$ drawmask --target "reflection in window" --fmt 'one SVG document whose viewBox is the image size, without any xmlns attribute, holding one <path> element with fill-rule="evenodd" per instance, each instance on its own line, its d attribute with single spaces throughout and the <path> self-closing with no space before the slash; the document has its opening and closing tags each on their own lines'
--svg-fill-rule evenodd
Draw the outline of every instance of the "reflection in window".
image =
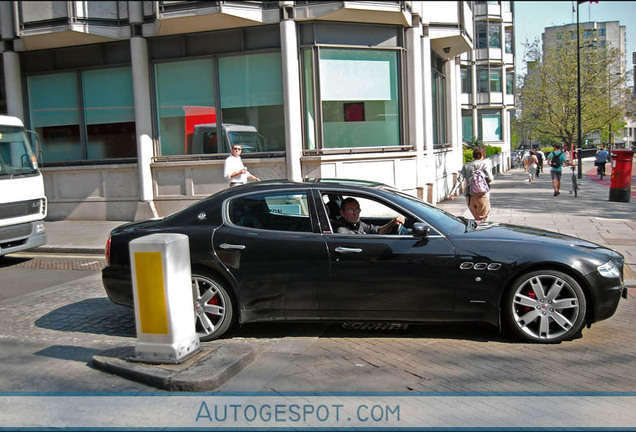
<svg viewBox="0 0 636 432">
<path fill-rule="evenodd" d="M 488 29 L 488 46 L 491 48 L 501 48 L 501 30 L 500 25 L 495 23 L 496 24 L 489 24 Z"/>
<path fill-rule="evenodd" d="M 478 92 L 483 93 L 487 93 L 489 90 L 489 72 L 487 66 L 477 66 L 478 88 Z"/>
<path fill-rule="evenodd" d="M 505 32 L 505 53 L 510 54 L 514 53 L 513 52 L 513 33 L 512 29 L 506 29 Z"/>
<path fill-rule="evenodd" d="M 472 111 L 466 110 L 462 110 L 462 140 L 465 142 L 472 142 L 474 136 L 473 133 L 473 126 Z"/>
<path fill-rule="evenodd" d="M 134 105 L 132 89 L 132 76 L 130 68 L 115 68 L 115 69 L 88 71 L 82 73 L 82 83 L 83 99 L 87 136 L 87 159 L 101 159 L 136 156 L 136 133 L 134 115 Z"/>
<path fill-rule="evenodd" d="M 514 73 L 511 71 L 506 71 L 506 93 L 509 94 L 513 94 L 514 92 Z"/>
<path fill-rule="evenodd" d="M 316 129 L 314 89 L 313 82 L 314 70 L 313 51 L 309 49 L 303 51 L 303 78 L 305 102 L 305 145 L 308 150 L 316 150 Z"/>
<path fill-rule="evenodd" d="M 472 93 L 472 82 L 471 71 L 470 67 L 466 66 L 461 66 L 460 70 L 461 76 L 461 92 L 464 93 L 468 93 L 468 94 Z"/>
<path fill-rule="evenodd" d="M 440 71 L 433 69 L 432 74 L 432 104 L 433 126 L 433 141 L 434 145 L 439 145 L 447 143 L 446 130 L 446 78 Z"/>
<path fill-rule="evenodd" d="M 280 52 L 222 57 L 218 59 L 218 72 L 214 67 L 214 59 L 200 59 L 156 64 L 155 69 L 161 155 L 229 153 L 233 144 L 242 144 L 244 153 L 274 151 L 281 151 L 285 149 L 281 61 Z M 220 107 L 216 106 L 215 78 L 218 73 Z M 221 134 L 217 130 L 217 115 L 220 111 L 222 119 Z"/>
<path fill-rule="evenodd" d="M 479 113 L 480 130 L 480 134 L 483 141 L 499 141 L 502 139 L 501 130 L 501 115 L 500 111 L 494 110 L 484 110 Z"/>
<path fill-rule="evenodd" d="M 215 97 L 213 82 L 213 63 L 211 59 L 195 60 L 156 64 L 155 69 L 159 130 L 162 155 L 176 155 L 198 153 L 203 153 L 204 141 L 211 147 L 212 131 L 216 131 L 216 112 L 214 103 Z M 198 148 L 196 151 L 193 144 L 196 139 Z M 195 125 L 197 134 L 195 138 Z"/>
<path fill-rule="evenodd" d="M 400 145 L 399 123 L 398 59 L 397 52 L 366 50 L 321 49 L 319 53 L 320 69 L 319 86 L 321 96 L 323 148 L 332 148 L 389 146 Z M 305 61 L 305 88 L 309 86 L 307 69 L 312 63 Z M 311 108 L 306 106 L 306 119 L 313 119 Z"/>
<path fill-rule="evenodd" d="M 306 191 L 301 192 L 269 193 L 246 196 L 234 199 L 229 203 L 228 212 L 230 220 L 233 224 L 241 227 L 283 231 L 306 232 L 312 232 Z"/>
<path fill-rule="evenodd" d="M 44 163 L 129 157 L 136 157 L 136 136 L 134 118 L 134 109 L 131 68 L 128 67 L 32 76 L 27 78 L 30 124 L 40 136 L 42 143 L 42 157 Z M 80 116 L 80 106 L 83 106 L 83 116 Z"/>
<path fill-rule="evenodd" d="M 492 69 L 494 70 L 490 70 L 490 91 L 493 92 L 501 92 L 502 90 L 502 81 L 501 70 L 497 69 Z"/>
<path fill-rule="evenodd" d="M 475 23 L 477 36 L 477 48 L 487 48 L 488 46 L 487 23 L 485 22 L 479 21 Z"/>
<path fill-rule="evenodd" d="M 253 151 L 280 151 L 285 150 L 284 116 L 281 63 L 281 57 L 280 52 L 231 56 L 219 58 L 219 77 L 221 109 L 223 116 L 223 123 L 229 125 L 240 125 L 244 127 L 242 136 L 251 135 L 250 139 L 256 147 Z M 227 145 L 227 149 L 231 148 L 233 138 L 224 132 L 222 142 Z"/>
</svg>

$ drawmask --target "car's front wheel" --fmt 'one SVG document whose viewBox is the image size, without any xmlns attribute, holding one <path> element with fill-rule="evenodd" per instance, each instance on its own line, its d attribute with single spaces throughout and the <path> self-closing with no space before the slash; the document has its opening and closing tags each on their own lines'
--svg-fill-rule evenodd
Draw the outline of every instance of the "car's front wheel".
<svg viewBox="0 0 636 432">
<path fill-rule="evenodd" d="M 586 311 L 586 297 L 578 283 L 571 277 L 562 272 L 551 270 L 543 270 L 529 273 L 517 279 L 508 293 L 504 301 L 504 312 L 511 328 L 515 334 L 523 339 L 533 342 L 548 343 L 554 343 L 573 338 L 581 329 L 584 324 Z"/>
<path fill-rule="evenodd" d="M 210 341 L 221 337 L 232 326 L 234 319 L 234 309 L 231 295 L 222 283 L 207 275 L 194 272 L 192 274 L 192 286 L 196 324 L 196 331 L 201 341 Z"/>
</svg>

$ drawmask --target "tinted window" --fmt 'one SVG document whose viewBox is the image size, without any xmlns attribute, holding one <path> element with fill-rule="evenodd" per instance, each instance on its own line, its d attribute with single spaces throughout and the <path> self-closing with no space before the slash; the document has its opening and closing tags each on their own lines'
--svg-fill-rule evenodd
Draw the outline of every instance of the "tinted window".
<svg viewBox="0 0 636 432">
<path fill-rule="evenodd" d="M 229 202 L 228 213 L 230 222 L 235 225 L 244 227 L 270 230 L 312 232 L 307 196 L 305 191 L 289 193 L 265 193 L 239 197 Z"/>
</svg>

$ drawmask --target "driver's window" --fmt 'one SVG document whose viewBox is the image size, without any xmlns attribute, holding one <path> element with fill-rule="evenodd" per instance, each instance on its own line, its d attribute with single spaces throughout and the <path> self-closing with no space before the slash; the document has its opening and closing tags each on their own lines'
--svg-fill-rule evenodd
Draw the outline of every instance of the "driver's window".
<svg viewBox="0 0 636 432">
<path fill-rule="evenodd" d="M 348 233 L 352 226 L 356 226 L 360 221 L 372 226 L 367 233 L 373 234 L 378 232 L 380 227 L 390 223 L 397 218 L 406 219 L 399 212 L 379 201 L 361 196 L 343 195 L 338 195 L 338 200 L 334 199 L 334 196 L 324 194 L 323 199 L 328 210 L 330 219 L 332 226 L 332 232 L 337 233 Z M 408 232 L 402 225 L 396 225 L 386 234 L 404 234 Z"/>
</svg>

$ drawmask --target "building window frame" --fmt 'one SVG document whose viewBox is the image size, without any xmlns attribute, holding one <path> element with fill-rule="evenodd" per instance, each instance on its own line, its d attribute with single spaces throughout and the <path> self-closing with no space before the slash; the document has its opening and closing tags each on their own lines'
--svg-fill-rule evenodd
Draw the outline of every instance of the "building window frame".
<svg viewBox="0 0 636 432">
<path fill-rule="evenodd" d="M 449 146 L 448 140 L 447 125 L 447 83 L 446 76 L 444 72 L 444 61 L 433 52 L 431 55 L 431 75 L 432 97 L 433 137 L 433 148 L 439 148 Z"/>
<path fill-rule="evenodd" d="M 404 50 L 400 47 L 371 47 L 315 43 L 309 46 L 302 46 L 300 55 L 301 63 L 301 88 L 304 130 L 303 154 L 337 154 L 354 152 L 359 153 L 381 151 L 410 150 L 413 146 L 403 144 L 406 135 L 404 113 L 406 113 L 404 91 Z M 334 76 L 348 67 L 353 67 L 354 57 L 371 67 L 365 71 L 371 81 L 377 81 L 382 90 L 377 90 L 392 95 L 376 100 L 366 99 L 371 96 L 360 93 L 362 89 L 353 84 L 347 90 L 341 89 L 340 94 L 348 92 L 352 95 L 358 94 L 354 99 L 342 99 L 337 94 L 337 87 L 342 86 L 345 80 L 339 80 L 338 86 L 329 86 L 326 80 L 329 75 Z M 356 108 L 356 116 L 348 115 L 347 107 Z M 387 73 L 390 78 L 389 82 L 381 82 L 381 77 Z M 374 59 L 377 55 L 378 64 L 374 66 Z M 391 125 L 391 117 L 398 119 Z M 364 113 L 364 118 L 359 117 L 359 113 Z M 383 121 L 385 125 L 373 123 Z M 342 105 L 342 110 L 338 109 L 338 105 Z M 350 52 L 351 58 L 346 58 Z M 379 129 L 374 133 L 374 127 Z"/>
<path fill-rule="evenodd" d="M 42 144 L 43 166 L 87 164 L 103 161 L 134 162 L 137 156 L 136 131 L 132 82 L 132 71 L 130 65 L 116 65 L 102 68 L 83 68 L 35 74 L 26 77 L 29 126 L 39 133 Z"/>
</svg>

